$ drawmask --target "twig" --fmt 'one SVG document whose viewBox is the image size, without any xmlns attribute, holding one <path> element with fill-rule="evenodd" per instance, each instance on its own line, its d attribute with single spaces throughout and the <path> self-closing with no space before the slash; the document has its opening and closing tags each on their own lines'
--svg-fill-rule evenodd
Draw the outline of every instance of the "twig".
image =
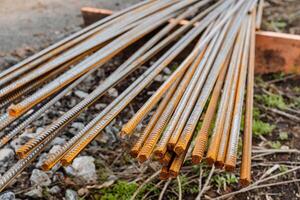
<svg viewBox="0 0 300 200">
<path fill-rule="evenodd" d="M 216 198 L 215 199 L 215 200 L 227 198 L 233 195 L 239 194 L 245 192 L 256 189 L 262 188 L 275 186 L 280 185 L 287 184 L 291 183 L 300 182 L 300 179 L 295 179 L 293 180 L 285 181 L 273 183 L 260 185 L 258 186 L 248 188 L 250 187 L 248 187 L 243 190 L 236 191 L 231 193 L 220 196 Z"/>
<path fill-rule="evenodd" d="M 289 79 L 293 78 L 297 75 L 296 74 L 292 74 L 290 75 L 276 79 L 270 80 L 271 81 L 266 81 L 267 84 L 272 84 L 280 82 L 285 81 Z"/>
<path fill-rule="evenodd" d="M 159 199 L 157 200 L 162 200 L 165 193 L 168 187 L 171 182 L 172 179 L 170 177 L 167 182 L 165 184 L 159 196 Z"/>
<path fill-rule="evenodd" d="M 296 149 L 263 149 L 259 150 L 252 150 L 253 153 L 300 153 L 300 151 Z"/>
<path fill-rule="evenodd" d="M 300 118 L 298 117 L 285 112 L 274 108 L 267 108 L 267 110 L 269 110 L 276 114 L 280 115 L 295 121 L 300 122 Z"/>
<path fill-rule="evenodd" d="M 215 166 L 213 165 L 209 174 L 208 178 L 207 178 L 205 183 L 203 187 L 199 193 L 196 198 L 196 200 L 200 200 L 201 198 L 201 197 L 206 190 L 206 187 L 207 189 L 209 182 L 210 184 L 210 181 L 215 169 Z"/>
<path fill-rule="evenodd" d="M 148 183 L 152 181 L 155 177 L 159 175 L 160 171 L 158 171 L 156 172 L 145 181 L 144 180 L 143 184 L 141 184 L 137 190 L 135 192 L 130 199 L 130 200 L 134 200 L 135 198 L 143 187 Z"/>
<path fill-rule="evenodd" d="M 200 165 L 200 169 L 199 182 L 199 193 L 196 198 L 196 200 L 200 200 L 200 198 L 199 194 L 200 194 L 202 187 L 202 173 L 203 175 L 202 165 Z M 199 196 L 199 199 L 198 197 Z"/>
<path fill-rule="evenodd" d="M 300 122 L 300 118 L 296 116 L 290 114 L 281 110 L 279 110 L 275 108 L 270 108 L 263 106 L 258 106 L 258 107 L 263 109 L 267 111 L 270 111 L 274 113 L 282 116 L 297 122 Z"/>
<path fill-rule="evenodd" d="M 158 188 L 158 186 L 160 186 L 163 182 L 164 181 L 160 181 L 155 185 L 143 196 L 142 200 L 145 200 L 148 196 L 154 189 Z"/>
<path fill-rule="evenodd" d="M 275 171 L 280 168 L 280 165 L 279 164 L 275 164 L 275 165 L 267 170 L 259 179 L 260 180 L 261 180 L 270 175 Z"/>
<path fill-rule="evenodd" d="M 179 192 L 178 190 L 179 194 L 178 200 L 182 200 L 182 194 L 181 181 L 179 176 L 177 176 L 178 188 Z"/>
</svg>

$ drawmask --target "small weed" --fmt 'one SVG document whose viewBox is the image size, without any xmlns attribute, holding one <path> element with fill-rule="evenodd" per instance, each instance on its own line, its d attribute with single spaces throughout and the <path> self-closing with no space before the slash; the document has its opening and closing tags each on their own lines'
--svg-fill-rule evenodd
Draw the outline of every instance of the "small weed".
<svg viewBox="0 0 300 200">
<path fill-rule="evenodd" d="M 293 101 L 294 102 L 290 105 L 293 107 L 297 109 L 300 109 L 300 97 L 296 97 Z"/>
<path fill-rule="evenodd" d="M 225 192 L 227 189 L 227 185 L 232 185 L 230 184 L 238 183 L 238 179 L 234 174 L 226 173 L 225 175 L 221 175 L 219 174 L 212 177 L 212 181 L 214 185 L 218 188 L 218 191 L 219 193 L 222 188 Z"/>
<path fill-rule="evenodd" d="M 292 90 L 294 92 L 297 94 L 300 94 L 300 87 L 296 86 L 297 87 L 293 87 Z"/>
<path fill-rule="evenodd" d="M 273 94 L 271 95 L 255 95 L 255 99 L 269 107 L 275 107 L 281 109 L 286 109 L 287 107 L 286 103 L 284 101 L 283 97 L 279 95 Z"/>
<path fill-rule="evenodd" d="M 103 200 L 125 200 L 130 199 L 130 198 L 137 189 L 138 187 L 137 183 L 129 183 L 125 181 L 119 181 L 111 187 L 108 188 L 104 188 L 100 190 L 101 196 L 97 195 L 98 196 L 94 198 L 96 199 Z"/>
<path fill-rule="evenodd" d="M 242 139 L 243 138 L 239 137 L 238 146 L 238 155 L 241 156 L 242 154 L 242 148 L 243 146 Z"/>
<path fill-rule="evenodd" d="M 151 192 L 151 194 L 154 194 L 159 195 L 160 193 L 160 189 L 155 186 L 155 184 L 151 183 L 147 183 L 141 190 L 137 196 L 136 200 L 137 199 L 142 199 L 145 194 L 149 192 Z"/>
<path fill-rule="evenodd" d="M 268 144 L 271 148 L 276 149 L 280 149 L 281 147 L 281 143 L 278 141 L 274 141 L 276 142 L 268 142 Z"/>
<path fill-rule="evenodd" d="M 170 68 L 171 71 L 173 72 L 177 69 L 179 65 L 177 64 L 173 64 Z"/>
<path fill-rule="evenodd" d="M 280 140 L 287 140 L 288 138 L 288 133 L 286 132 L 280 132 L 279 136 Z"/>
<path fill-rule="evenodd" d="M 253 120 L 253 132 L 254 136 L 267 135 L 268 135 L 272 132 L 275 127 L 274 125 L 270 125 L 269 123 L 264 122 L 260 120 Z"/>
<path fill-rule="evenodd" d="M 280 172 L 286 172 L 288 170 L 287 166 L 284 165 L 280 165 L 280 169 L 279 167 Z"/>
<path fill-rule="evenodd" d="M 259 119 L 259 118 L 261 114 L 259 108 L 255 107 L 253 107 L 253 118 L 255 119 Z"/>
<path fill-rule="evenodd" d="M 198 122 L 195 130 L 195 133 L 198 133 L 200 130 L 202 126 L 203 122 L 202 120 Z"/>
</svg>

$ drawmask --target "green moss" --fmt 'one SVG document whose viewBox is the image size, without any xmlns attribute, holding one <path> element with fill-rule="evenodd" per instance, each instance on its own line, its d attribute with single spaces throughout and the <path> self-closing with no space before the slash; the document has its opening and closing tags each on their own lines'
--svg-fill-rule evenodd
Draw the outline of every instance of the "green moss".
<svg viewBox="0 0 300 200">
<path fill-rule="evenodd" d="M 280 165 L 280 169 L 279 167 L 280 172 L 284 172 L 288 170 L 287 166 L 285 165 Z"/>
<path fill-rule="evenodd" d="M 156 185 L 152 183 L 148 183 L 140 190 L 139 194 L 138 194 L 136 199 L 140 199 L 143 198 L 146 193 L 151 192 L 151 194 L 154 194 L 159 195 L 160 193 L 160 189 L 155 186 Z"/>
<path fill-rule="evenodd" d="M 253 118 L 255 119 L 259 119 L 259 118 L 261 114 L 259 108 L 255 107 L 253 107 Z"/>
<path fill-rule="evenodd" d="M 287 140 L 288 138 L 288 133 L 286 132 L 280 132 L 279 135 L 280 140 Z"/>
<path fill-rule="evenodd" d="M 100 195 L 95 195 L 95 199 L 104 200 L 125 200 L 130 199 L 130 198 L 138 188 L 138 184 L 136 183 L 129 183 L 125 181 L 119 181 L 111 187 L 107 188 L 104 188 L 100 190 Z"/>
<path fill-rule="evenodd" d="M 276 142 L 268 142 L 269 146 L 274 149 L 280 149 L 281 147 L 281 143 L 278 141 L 274 141 Z"/>
<path fill-rule="evenodd" d="M 199 132 L 202 126 L 203 122 L 201 119 L 197 124 L 195 131 L 195 133 L 197 133 Z M 197 134 L 195 134 L 195 135 L 196 135 Z"/>
<path fill-rule="evenodd" d="M 292 90 L 294 92 L 297 94 L 300 94 L 300 87 L 296 86 L 297 87 L 293 87 Z"/>
<path fill-rule="evenodd" d="M 281 109 L 286 109 L 287 107 L 286 103 L 284 101 L 283 97 L 279 95 L 273 94 L 271 95 L 255 95 L 255 99 L 264 104 L 268 107 L 273 107 Z"/>
<path fill-rule="evenodd" d="M 260 120 L 253 120 L 253 132 L 254 136 L 267 135 L 268 135 L 272 132 L 275 127 L 274 125 L 270 125 L 269 123 L 264 122 Z"/>
</svg>

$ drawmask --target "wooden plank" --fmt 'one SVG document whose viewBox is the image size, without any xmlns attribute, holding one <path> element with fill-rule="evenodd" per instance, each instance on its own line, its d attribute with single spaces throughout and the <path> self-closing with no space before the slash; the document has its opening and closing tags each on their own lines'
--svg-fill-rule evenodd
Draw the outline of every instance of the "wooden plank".
<svg viewBox="0 0 300 200">
<path fill-rule="evenodd" d="M 256 65 L 255 72 L 261 74 L 279 72 L 300 74 L 300 35 L 296 35 L 280 33 L 261 31 L 256 32 Z"/>
<path fill-rule="evenodd" d="M 255 74 L 263 74 L 283 72 L 288 74 L 293 73 L 300 74 L 300 35 L 296 35 L 280 33 L 261 31 L 256 32 L 256 59 Z M 109 10 L 93 8 L 89 7 L 83 7 L 81 10 L 85 25 L 91 24 L 113 13 L 113 11 Z M 188 23 L 186 20 L 182 20 L 181 25 Z M 172 20 L 169 21 L 172 23 Z"/>
<path fill-rule="evenodd" d="M 112 14 L 113 12 L 114 11 L 104 9 L 100 9 L 91 7 L 83 7 L 82 6 L 81 11 L 84 21 L 85 26 L 87 26 L 99 20 Z"/>
</svg>

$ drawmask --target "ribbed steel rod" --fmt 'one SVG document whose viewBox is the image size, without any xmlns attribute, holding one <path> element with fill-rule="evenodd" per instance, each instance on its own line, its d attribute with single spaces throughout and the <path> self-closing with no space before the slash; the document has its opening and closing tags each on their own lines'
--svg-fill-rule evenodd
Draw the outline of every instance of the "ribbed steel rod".
<svg viewBox="0 0 300 200">
<path fill-rule="evenodd" d="M 251 26 L 251 16 L 247 16 L 247 30 L 247 34 L 245 38 L 245 43 L 242 58 L 241 68 L 241 72 L 239 76 L 239 80 L 237 88 L 237 93 L 235 101 L 234 109 L 233 114 L 231 129 L 229 141 L 227 149 L 225 164 L 225 168 L 226 170 L 231 171 L 235 169 L 236 164 L 236 160 L 239 136 L 240 132 L 240 127 L 242 115 L 242 111 L 245 91 L 246 77 L 248 69 L 248 62 L 250 46 Z"/>
<path fill-rule="evenodd" d="M 136 157 L 139 153 L 144 143 L 144 142 L 148 137 L 153 128 L 157 122 L 159 118 L 163 112 L 165 108 L 170 101 L 171 97 L 172 97 L 175 90 L 176 90 L 177 86 L 180 81 L 180 79 L 173 83 L 173 84 L 170 89 L 166 94 L 159 104 L 159 105 L 154 114 L 151 118 L 149 122 L 143 132 L 133 146 L 130 151 L 131 156 Z"/>
<path fill-rule="evenodd" d="M 240 174 L 240 183 L 244 186 L 246 186 L 250 184 L 251 180 L 251 169 L 252 135 L 252 129 L 253 109 L 254 77 L 255 55 L 255 24 L 256 14 L 255 9 L 253 9 L 252 14 L 251 36 L 250 40 L 249 65 L 248 69 L 247 82 L 246 103 L 245 114 L 245 118 L 243 138 L 243 143 L 242 160 Z"/>
<path fill-rule="evenodd" d="M 256 25 L 256 30 L 260 30 L 261 28 L 262 19 L 264 4 L 264 0 L 259 0 L 257 11 L 256 23 L 255 27 Z"/>
<path fill-rule="evenodd" d="M 172 136 L 177 136 L 177 138 L 173 137 L 170 138 L 169 145 L 174 147 L 174 152 L 178 155 L 180 155 L 186 149 L 189 142 L 191 138 L 193 133 L 193 129 L 190 129 L 190 131 L 186 128 L 190 124 L 186 123 L 189 117 L 191 117 L 190 114 L 192 111 L 196 102 L 207 77 L 211 69 L 211 68 L 223 41 L 225 35 L 228 30 L 229 25 L 230 21 L 223 27 L 223 30 L 217 35 L 216 36 L 216 41 L 211 52 L 207 61 L 204 65 L 203 67 L 199 66 L 200 67 L 203 68 L 200 75 L 198 79 L 194 79 L 194 83 L 195 85 L 192 91 L 191 90 L 191 95 L 189 99 L 189 101 L 186 105 L 183 112 L 180 117 L 179 121 Z M 198 120 L 197 120 L 192 123 L 196 124 Z"/>
<path fill-rule="evenodd" d="M 219 110 L 218 110 L 215 127 L 213 132 L 207 154 L 206 159 L 209 164 L 213 164 L 214 163 L 217 156 L 219 144 L 220 144 L 221 132 L 216 132 L 216 130 L 222 130 L 223 128 L 224 120 L 221 120 L 221 113 L 226 113 L 221 110 L 227 109 L 226 108 L 228 98 L 224 96 L 222 96 Z M 236 16 L 234 21 L 232 24 L 234 25 L 228 34 L 228 37 L 231 37 L 229 44 L 232 45 L 236 36 L 237 31 L 238 31 L 244 15 L 245 15 L 252 2 L 248 1 L 250 2 L 240 11 L 238 16 Z M 239 47 L 237 46 L 236 46 L 233 51 L 233 56 L 236 57 L 238 56 Z M 229 74 L 232 74 L 234 69 L 235 64 L 232 64 L 232 67 L 229 67 L 229 72 L 228 70 L 227 76 L 232 76 Z M 239 37 L 238 37 L 239 41 L 243 39 Z M 217 129 L 218 125 L 219 126 L 223 127 Z M 240 42 L 235 42 L 239 45 Z"/>
<path fill-rule="evenodd" d="M 209 134 L 210 130 L 212 126 L 212 123 L 214 119 L 216 110 L 217 108 L 219 97 L 221 93 L 223 84 L 226 76 L 229 60 L 229 55 L 228 57 L 224 64 L 220 73 L 212 94 L 211 97 L 205 116 L 203 120 L 203 123 L 195 139 L 195 144 L 194 148 L 192 152 L 192 162 L 195 164 L 199 164 L 201 161 L 204 155 L 204 151 L 206 150 Z"/>
<path fill-rule="evenodd" d="M 239 53 L 237 57 L 233 57 L 236 61 L 236 65 L 234 75 L 233 75 L 229 93 L 224 93 L 224 95 L 228 100 L 226 107 L 227 107 L 225 115 L 225 119 L 222 130 L 218 130 L 221 132 L 221 137 L 216 159 L 215 164 L 216 168 L 223 168 L 225 160 L 227 148 L 227 146 L 229 138 L 232 119 L 232 114 L 235 101 L 235 98 L 237 94 L 237 87 L 239 75 L 241 73 L 240 68 L 241 70 L 241 57 L 243 52 L 243 48 L 245 41 L 244 39 L 246 35 L 246 31 L 247 25 L 243 24 L 240 31 L 241 37 L 243 40 L 241 43 Z"/>
<path fill-rule="evenodd" d="M 156 157 L 162 158 L 165 154 L 167 150 L 167 143 L 169 139 L 170 135 L 166 135 L 164 131 L 164 129 L 171 117 L 173 112 L 178 104 L 185 90 L 189 83 L 191 78 L 196 70 L 199 63 L 203 57 L 205 50 L 203 50 L 198 56 L 197 58 L 192 65 L 188 70 L 172 98 L 164 111 L 161 116 L 156 125 L 155 125 L 157 130 L 155 131 L 159 134 L 163 134 L 162 135 L 153 152 L 154 153 Z"/>
</svg>

